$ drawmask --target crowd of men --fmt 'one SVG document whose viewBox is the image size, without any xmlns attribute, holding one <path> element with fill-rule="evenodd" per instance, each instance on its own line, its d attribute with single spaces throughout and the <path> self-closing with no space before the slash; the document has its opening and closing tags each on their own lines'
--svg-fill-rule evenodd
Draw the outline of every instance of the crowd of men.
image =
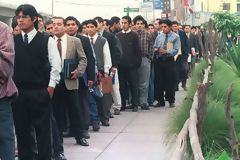
<svg viewBox="0 0 240 160">
<path fill-rule="evenodd" d="M 19 6 L 16 10 L 12 25 L 12 32 L 5 23 L 0 22 L 0 131 L 0 160 L 15 160 L 14 127 L 17 141 L 18 160 L 65 160 L 63 142 L 63 136 L 74 137 L 78 145 L 89 146 L 87 140 L 90 136 L 88 130 L 91 125 L 94 132 L 99 130 L 101 125 L 106 127 L 110 126 L 109 120 L 122 112 L 130 109 L 134 112 L 140 110 L 148 110 L 152 107 L 165 107 L 167 101 L 170 107 L 175 107 L 175 92 L 179 90 L 179 82 L 183 89 L 187 90 L 186 82 L 190 73 L 194 68 L 197 59 L 203 50 L 203 37 L 199 28 L 186 25 L 182 27 L 175 21 L 156 19 L 153 24 L 147 24 L 146 20 L 140 15 L 133 18 L 126 16 L 121 18 L 113 16 L 110 20 L 97 17 L 80 23 L 73 15 L 66 18 L 54 17 L 44 22 L 42 17 L 32 5 L 26 4 Z M 74 66 L 73 70 L 68 69 Z"/>
</svg>

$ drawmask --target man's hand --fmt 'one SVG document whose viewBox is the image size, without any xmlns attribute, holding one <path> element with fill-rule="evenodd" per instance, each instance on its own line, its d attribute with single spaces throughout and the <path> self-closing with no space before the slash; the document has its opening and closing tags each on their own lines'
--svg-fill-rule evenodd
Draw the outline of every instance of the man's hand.
<svg viewBox="0 0 240 160">
<path fill-rule="evenodd" d="M 52 98 L 54 93 L 54 88 L 49 86 L 47 89 L 49 94 L 50 98 Z"/>
<path fill-rule="evenodd" d="M 72 80 L 76 80 L 78 78 L 76 69 L 75 71 L 71 72 L 71 76 L 72 74 L 71 78 Z"/>
<path fill-rule="evenodd" d="M 164 48 L 159 48 L 159 53 L 162 55 L 167 54 L 167 50 L 163 49 Z"/>
<path fill-rule="evenodd" d="M 5 83 L 4 80 L 0 79 L 0 86 L 1 88 L 4 84 Z"/>
<path fill-rule="evenodd" d="M 89 80 L 88 81 L 88 87 L 92 87 L 94 83 L 93 81 Z"/>
</svg>

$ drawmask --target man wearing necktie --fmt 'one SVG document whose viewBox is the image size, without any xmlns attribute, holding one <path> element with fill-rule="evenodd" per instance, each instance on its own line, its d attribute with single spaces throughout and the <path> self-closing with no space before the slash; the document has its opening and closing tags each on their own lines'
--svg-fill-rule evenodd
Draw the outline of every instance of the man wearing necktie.
<svg viewBox="0 0 240 160">
<path fill-rule="evenodd" d="M 63 141 L 62 133 L 64 130 L 64 123 L 63 116 L 64 118 L 67 112 L 69 116 L 70 128 L 76 140 L 77 144 L 87 146 L 89 145 L 85 138 L 81 134 L 81 122 L 80 105 L 79 98 L 78 94 L 79 84 L 78 78 L 83 76 L 87 65 L 87 61 L 85 53 L 83 49 L 82 44 L 79 38 L 73 37 L 66 34 L 66 28 L 65 30 L 66 24 L 65 19 L 61 17 L 53 17 L 53 28 L 54 38 L 58 45 L 59 51 L 61 55 L 62 68 L 62 72 L 60 82 L 56 87 L 56 90 L 53 97 L 53 108 L 55 117 L 59 128 L 61 141 Z M 64 77 L 64 60 L 66 63 L 66 60 L 74 60 L 77 62 L 77 66 L 72 70 L 70 74 L 71 78 Z"/>
<path fill-rule="evenodd" d="M 110 52 L 108 40 L 103 37 L 98 35 L 97 30 L 97 22 L 94 20 L 88 20 L 86 23 L 88 32 L 88 36 L 91 42 L 93 39 L 93 49 L 96 57 L 96 61 L 98 72 L 99 77 L 98 80 L 100 83 L 101 79 L 101 78 L 105 78 L 109 76 L 109 72 L 112 67 L 111 53 Z M 93 129 L 97 131 L 99 130 L 99 120 L 100 120 L 103 126 L 109 126 L 109 106 L 112 106 L 110 105 L 105 105 L 103 104 L 107 101 L 106 96 L 108 96 L 108 94 L 104 94 L 103 97 L 99 98 L 95 97 L 95 100 L 97 104 L 97 108 L 98 112 L 97 114 L 96 111 L 95 106 L 90 105 L 90 113 L 91 121 L 93 125 Z"/>
<path fill-rule="evenodd" d="M 38 22 L 37 18 L 38 14 L 36 10 L 32 5 L 26 4 L 19 6 L 16 11 L 18 26 L 22 29 L 21 34 L 19 34 L 14 37 L 15 47 L 15 61 L 14 74 L 13 78 L 19 90 L 19 96 L 13 103 L 13 110 L 14 120 L 18 145 L 18 154 L 19 160 L 30 160 L 34 159 L 39 160 L 50 160 L 51 158 L 52 145 L 51 124 L 50 122 L 51 118 L 51 100 L 56 84 L 60 81 L 61 62 L 56 43 L 54 42 L 53 38 L 46 34 L 37 31 Z M 34 128 L 36 136 L 36 140 L 32 135 L 32 129 Z M 35 140 L 37 143 L 37 153 L 35 150 Z"/>
<path fill-rule="evenodd" d="M 114 34 L 111 33 L 104 30 L 104 21 L 102 17 L 96 17 L 95 16 L 94 21 L 95 19 L 98 25 L 98 28 L 97 28 L 99 35 L 107 39 L 107 40 L 109 44 L 110 54 L 111 54 L 112 66 L 110 70 L 110 72 L 114 80 L 112 81 L 116 82 L 113 84 L 113 90 L 111 95 L 106 96 L 106 101 L 104 102 L 110 102 L 105 105 L 106 107 L 109 103 L 111 105 L 112 103 L 112 98 L 114 102 L 113 107 L 115 116 L 120 114 L 121 102 L 121 100 L 119 88 L 118 77 L 118 68 L 117 70 L 120 61 L 121 55 L 121 48 L 117 45 L 118 41 Z M 110 112 L 110 108 L 112 107 L 110 105 L 106 111 L 107 112 L 109 112 L 109 113 L 105 113 L 103 114 L 109 115 Z"/>
<path fill-rule="evenodd" d="M 171 31 L 171 27 L 172 23 L 170 20 L 167 19 L 162 21 L 162 28 L 163 34 L 157 37 L 154 46 L 155 53 L 157 58 L 156 63 L 156 69 L 155 67 L 157 82 L 157 92 L 156 98 L 158 101 L 158 107 L 162 107 L 165 106 L 165 101 L 168 101 L 170 107 L 174 107 L 175 105 L 175 93 L 176 75 L 176 71 L 174 57 L 177 53 L 180 46 L 180 40 L 179 36 L 175 33 Z"/>
</svg>

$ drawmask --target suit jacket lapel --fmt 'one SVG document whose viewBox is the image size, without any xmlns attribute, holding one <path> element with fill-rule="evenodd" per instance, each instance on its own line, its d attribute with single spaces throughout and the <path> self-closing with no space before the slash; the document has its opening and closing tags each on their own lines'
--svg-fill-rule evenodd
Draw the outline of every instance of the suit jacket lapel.
<svg viewBox="0 0 240 160">
<path fill-rule="evenodd" d="M 70 40 L 69 36 L 67 36 L 67 44 L 66 55 L 66 59 L 68 59 L 71 55 L 69 54 L 72 54 L 72 48 L 73 44 L 71 43 L 73 43 L 71 39 Z"/>
</svg>

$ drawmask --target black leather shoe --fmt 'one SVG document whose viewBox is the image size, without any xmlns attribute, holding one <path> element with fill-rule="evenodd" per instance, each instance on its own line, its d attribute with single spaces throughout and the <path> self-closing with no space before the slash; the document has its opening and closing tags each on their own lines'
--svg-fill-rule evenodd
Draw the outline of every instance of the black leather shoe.
<svg viewBox="0 0 240 160">
<path fill-rule="evenodd" d="M 76 140 L 78 145 L 85 146 L 89 146 L 89 144 L 85 138 L 80 138 Z"/>
<path fill-rule="evenodd" d="M 113 114 L 111 112 L 109 118 L 114 118 Z"/>
<path fill-rule="evenodd" d="M 83 137 L 87 139 L 91 138 L 90 137 L 89 133 L 87 132 L 89 131 L 83 131 L 82 134 Z"/>
<path fill-rule="evenodd" d="M 165 107 L 165 102 L 159 102 L 161 103 L 158 102 L 154 107 L 156 108 L 161 107 Z"/>
<path fill-rule="evenodd" d="M 100 127 L 99 123 L 98 122 L 96 123 L 93 122 L 92 127 L 93 125 L 93 131 L 99 131 Z"/>
<path fill-rule="evenodd" d="M 141 108 L 143 110 L 150 110 L 149 106 L 145 105 L 142 105 Z"/>
<path fill-rule="evenodd" d="M 153 107 L 155 106 L 151 103 L 150 102 L 149 107 Z"/>
<path fill-rule="evenodd" d="M 62 153 L 55 155 L 55 160 L 67 160 L 67 159 L 63 153 Z"/>
<path fill-rule="evenodd" d="M 132 110 L 132 112 L 137 112 L 138 110 L 138 106 L 134 106 Z"/>
<path fill-rule="evenodd" d="M 101 120 L 102 126 L 110 126 L 109 121 L 105 120 L 103 120 L 102 122 Z"/>
<path fill-rule="evenodd" d="M 120 111 L 125 111 L 125 107 L 121 107 Z"/>
<path fill-rule="evenodd" d="M 169 107 L 171 108 L 175 107 L 175 103 L 169 103 Z"/>
<path fill-rule="evenodd" d="M 120 110 L 116 108 L 114 110 L 114 115 L 120 115 Z"/>
</svg>

